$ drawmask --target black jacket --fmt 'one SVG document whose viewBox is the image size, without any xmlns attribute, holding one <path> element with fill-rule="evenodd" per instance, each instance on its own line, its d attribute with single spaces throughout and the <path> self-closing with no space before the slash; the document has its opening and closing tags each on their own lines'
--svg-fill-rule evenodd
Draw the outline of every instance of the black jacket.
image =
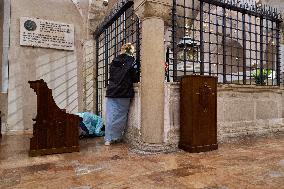
<svg viewBox="0 0 284 189">
<path fill-rule="evenodd" d="M 135 65 L 135 58 L 126 54 L 122 54 L 115 57 L 110 66 L 110 70 L 109 85 L 107 86 L 106 97 L 115 98 L 130 98 L 134 97 L 134 94 L 133 83 L 137 82 L 139 78 L 139 74 L 137 69 L 137 65 Z"/>
</svg>

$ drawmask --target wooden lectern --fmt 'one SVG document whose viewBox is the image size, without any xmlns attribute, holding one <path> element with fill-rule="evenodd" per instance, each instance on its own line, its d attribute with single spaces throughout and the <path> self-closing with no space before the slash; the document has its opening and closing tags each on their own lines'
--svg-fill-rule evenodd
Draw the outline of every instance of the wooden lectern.
<svg viewBox="0 0 284 189">
<path fill-rule="evenodd" d="M 33 136 L 30 141 L 30 147 L 29 156 L 35 156 L 51 154 L 59 153 L 74 152 L 79 152 L 79 129 L 80 117 L 76 115 L 66 113 L 66 111 L 59 108 L 56 104 L 53 98 L 51 89 L 49 89 L 46 83 L 43 79 L 29 82 L 30 86 L 35 92 L 37 96 L 37 115 L 35 119 L 32 120 L 35 121 L 33 128 Z"/>
<path fill-rule="evenodd" d="M 0 138 L 2 138 L 2 129 L 1 131 L 2 127 L 2 115 L 0 110 Z"/>
<path fill-rule="evenodd" d="M 183 76 L 181 79 L 180 102 L 180 135 L 179 148 L 189 152 L 200 152 L 209 151 L 213 150 L 218 149 L 217 138 L 217 77 L 207 76 L 192 75 L 188 76 Z"/>
</svg>

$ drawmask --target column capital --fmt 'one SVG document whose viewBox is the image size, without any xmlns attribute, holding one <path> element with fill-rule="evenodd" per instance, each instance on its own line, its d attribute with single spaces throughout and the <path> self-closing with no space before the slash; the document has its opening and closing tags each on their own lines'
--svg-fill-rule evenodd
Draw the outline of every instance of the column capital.
<svg viewBox="0 0 284 189">
<path fill-rule="evenodd" d="M 134 6 L 135 12 L 140 19 L 142 20 L 153 17 L 157 17 L 162 19 L 166 22 L 170 21 L 169 20 L 171 8 L 172 0 L 140 0 L 135 2 Z"/>
</svg>

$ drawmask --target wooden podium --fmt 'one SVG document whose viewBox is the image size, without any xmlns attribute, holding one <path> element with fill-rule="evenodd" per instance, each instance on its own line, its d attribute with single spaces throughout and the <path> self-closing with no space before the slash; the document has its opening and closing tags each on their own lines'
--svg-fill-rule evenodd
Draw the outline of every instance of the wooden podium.
<svg viewBox="0 0 284 189">
<path fill-rule="evenodd" d="M 2 115 L 0 110 L 0 138 L 2 138 L 2 130 L 1 132 L 2 126 Z"/>
<path fill-rule="evenodd" d="M 74 152 L 79 151 L 79 129 L 80 117 L 76 115 L 66 113 L 66 111 L 59 108 L 56 104 L 53 98 L 51 89 L 49 89 L 46 83 L 43 79 L 29 82 L 30 86 L 35 92 L 37 96 L 37 115 L 35 119 L 32 120 L 35 121 L 33 128 L 33 136 L 30 141 L 30 147 L 29 156 L 35 156 L 51 154 L 59 153 Z"/>
<path fill-rule="evenodd" d="M 217 138 L 217 77 L 207 76 L 192 75 L 188 76 L 183 76 L 181 80 L 180 101 L 180 135 L 179 148 L 189 152 L 203 152 L 218 149 Z"/>
</svg>

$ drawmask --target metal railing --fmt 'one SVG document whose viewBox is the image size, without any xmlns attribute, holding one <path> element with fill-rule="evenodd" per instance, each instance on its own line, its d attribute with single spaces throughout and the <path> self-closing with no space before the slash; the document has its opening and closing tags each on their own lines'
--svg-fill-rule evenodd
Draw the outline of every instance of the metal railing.
<svg viewBox="0 0 284 189">
<path fill-rule="evenodd" d="M 103 103 L 105 96 L 105 90 L 108 84 L 109 74 L 109 67 L 111 62 L 119 53 L 121 46 L 126 43 L 131 42 L 135 47 L 135 55 L 137 64 L 140 70 L 140 46 L 141 30 L 139 18 L 135 15 L 133 6 L 135 2 L 129 0 L 118 2 L 112 11 L 98 27 L 94 35 L 96 42 L 96 106 L 96 113 L 101 116 L 103 111 Z"/>
<path fill-rule="evenodd" d="M 166 39 L 167 49 L 166 61 L 168 65 L 167 73 L 166 77 L 168 81 L 179 81 L 180 76 L 192 74 L 218 76 L 218 83 L 269 85 L 280 85 L 280 24 L 282 20 L 281 16 L 277 10 L 266 5 L 257 3 L 253 0 L 173 0 L 173 4 L 171 22 L 171 36 Z"/>
</svg>

